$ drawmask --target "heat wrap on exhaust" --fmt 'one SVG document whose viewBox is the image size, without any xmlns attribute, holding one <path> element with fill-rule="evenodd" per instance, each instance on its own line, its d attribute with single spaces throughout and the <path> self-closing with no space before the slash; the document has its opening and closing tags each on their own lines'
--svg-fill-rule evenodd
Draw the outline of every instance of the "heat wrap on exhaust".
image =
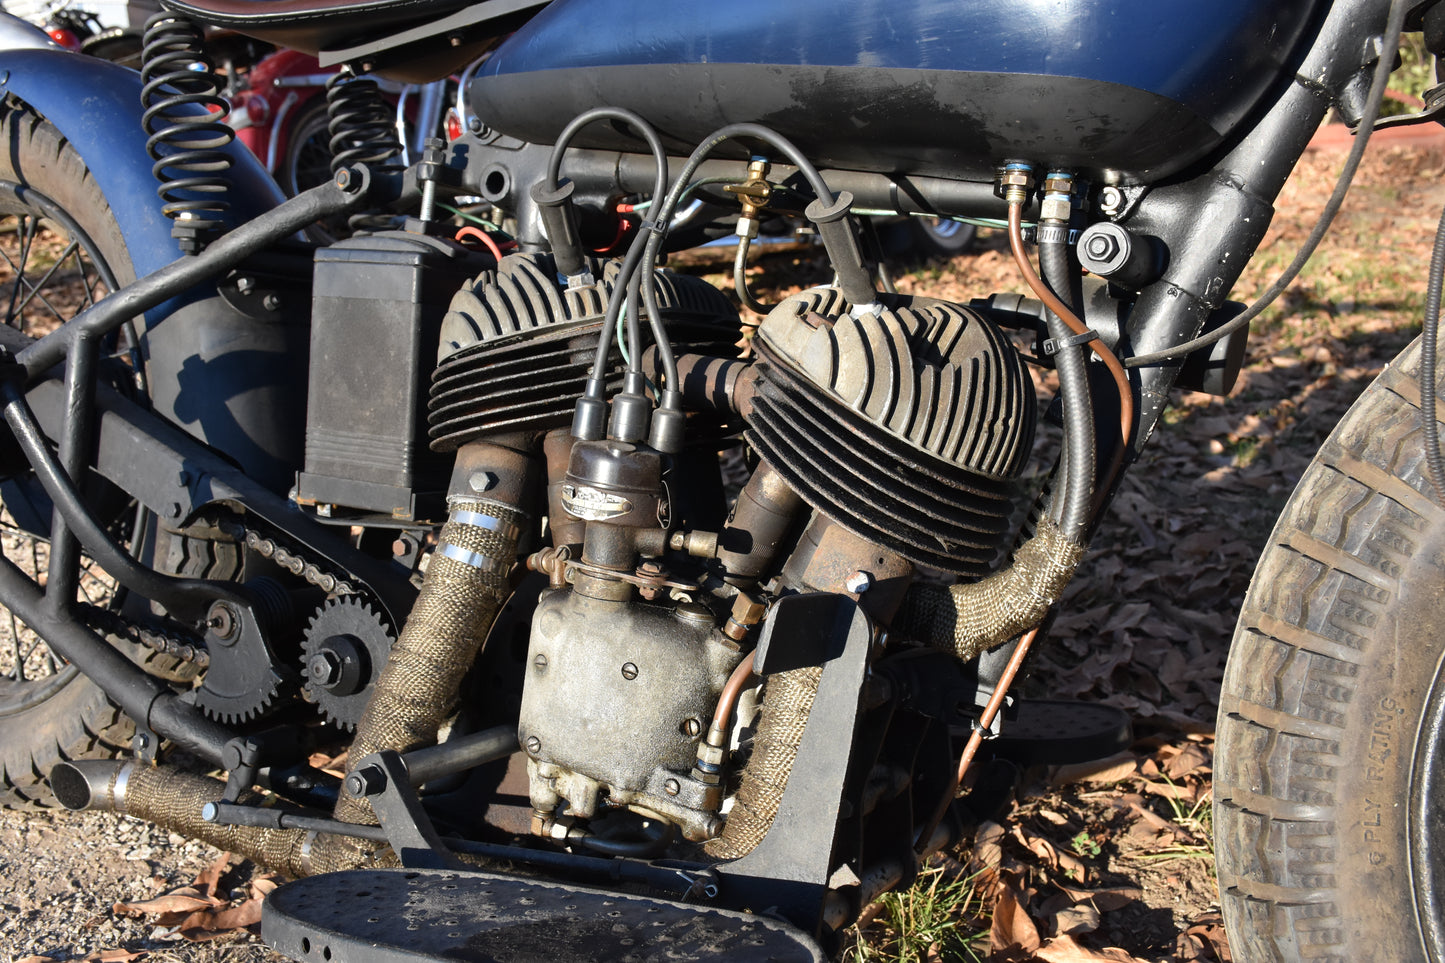
<svg viewBox="0 0 1445 963">
<path fill-rule="evenodd" d="M 822 677 L 822 667 L 806 667 L 769 676 L 765 685 L 762 706 L 751 757 L 745 769 L 722 835 L 704 844 L 707 854 L 719 859 L 736 859 L 750 852 L 768 832 L 779 808 Z"/>
<path fill-rule="evenodd" d="M 376 682 L 375 691 L 363 714 L 349 754 L 351 764 L 372 753 L 384 750 L 406 751 L 435 743 L 442 723 L 455 711 L 461 679 L 470 667 L 510 590 L 508 575 L 514 564 L 524 513 L 497 502 L 454 498 L 437 546 L 430 557 L 421 592 Z M 376 824 L 369 802 L 342 793 L 333 812 L 337 819 Z M 321 841 L 328 850 L 333 844 L 329 839 Z"/>
<path fill-rule="evenodd" d="M 348 850 L 360 851 L 364 846 L 369 866 L 383 867 L 399 865 L 390 849 L 378 850 L 378 844 L 349 837 L 320 837 L 306 830 L 224 825 L 204 821 L 201 814 L 206 804 L 220 799 L 226 786 L 217 780 L 170 767 L 157 768 L 134 762 L 126 776 L 123 800 L 118 801 L 123 812 L 217 847 L 223 851 L 241 854 L 268 868 L 295 877 L 362 866 L 363 859 L 353 863 L 337 862 L 334 857 Z M 245 792 L 239 801 L 252 804 L 259 797 Z M 322 841 L 339 841 L 344 847 L 332 842 L 329 847 L 317 847 Z"/>
<path fill-rule="evenodd" d="M 1086 549 L 1071 540 L 1046 516 L 1040 519 L 1036 534 L 1017 550 L 1011 566 L 975 583 L 946 588 L 919 584 L 911 588 L 890 627 L 897 637 L 921 641 L 969 660 L 1038 624 L 1062 594 Z M 777 813 L 821 679 L 821 666 L 781 673 L 767 678 L 753 751 L 722 835 L 706 844 L 707 854 L 720 859 L 735 859 L 747 854 L 766 836 Z"/>
<path fill-rule="evenodd" d="M 952 652 L 965 662 L 1037 625 L 1061 595 L 1087 548 L 1069 539 L 1055 523 L 1045 516 L 1040 517 L 1035 535 L 1017 549 L 1012 565 L 979 581 L 948 587 L 918 584 L 911 587 L 890 628 L 895 636 L 919 641 Z"/>
</svg>

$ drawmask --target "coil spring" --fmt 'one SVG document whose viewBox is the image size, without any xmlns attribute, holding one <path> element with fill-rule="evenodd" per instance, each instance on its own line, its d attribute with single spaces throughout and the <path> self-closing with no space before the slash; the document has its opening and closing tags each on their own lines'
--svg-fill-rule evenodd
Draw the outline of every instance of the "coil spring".
<svg viewBox="0 0 1445 963">
<path fill-rule="evenodd" d="M 186 224 L 186 232 L 193 238 L 215 233 L 225 225 L 223 215 L 230 209 L 228 172 L 233 162 L 224 149 L 236 138 L 233 130 L 224 120 L 230 105 L 220 94 L 221 85 L 211 60 L 202 50 L 201 30 L 193 22 L 165 13 L 150 17 L 144 30 L 142 58 L 142 124 L 148 136 L 147 151 L 154 162 L 152 172 L 160 183 L 157 193 L 164 203 L 165 216 Z"/>
<path fill-rule="evenodd" d="M 393 122 L 390 108 L 383 97 L 377 82 L 369 78 L 356 78 L 347 70 L 332 76 L 325 85 L 330 138 L 329 145 L 332 154 L 331 167 L 333 173 L 352 164 L 383 165 L 401 154 L 402 147 Z"/>
</svg>

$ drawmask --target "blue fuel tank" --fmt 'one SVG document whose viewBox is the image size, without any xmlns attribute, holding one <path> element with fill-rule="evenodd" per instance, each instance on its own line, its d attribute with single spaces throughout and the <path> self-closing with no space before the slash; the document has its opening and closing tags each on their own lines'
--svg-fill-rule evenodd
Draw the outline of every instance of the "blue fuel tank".
<svg viewBox="0 0 1445 963">
<path fill-rule="evenodd" d="M 657 127 L 672 149 L 685 153 L 711 131 L 728 123 L 748 121 L 772 126 L 795 141 L 820 167 L 981 178 L 1004 160 L 1026 160 L 1119 182 L 1151 182 L 1179 171 L 1221 143 L 1274 85 L 1286 82 L 1322 12 L 1320 0 L 768 0 L 557 0 L 503 44 L 480 71 L 469 92 L 474 110 L 489 126 L 534 143 L 552 143 L 566 122 L 585 109 L 606 104 L 634 109 Z M 579 145 L 637 149 L 637 141 L 594 124 Z"/>
</svg>

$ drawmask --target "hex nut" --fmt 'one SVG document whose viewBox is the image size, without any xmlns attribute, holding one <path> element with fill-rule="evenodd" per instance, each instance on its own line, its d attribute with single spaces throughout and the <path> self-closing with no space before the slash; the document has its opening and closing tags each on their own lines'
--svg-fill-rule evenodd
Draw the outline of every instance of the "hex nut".
<svg viewBox="0 0 1445 963">
<path fill-rule="evenodd" d="M 1122 268 L 1129 259 L 1132 246 L 1132 238 L 1125 229 L 1111 222 L 1099 222 L 1087 228 L 1079 238 L 1077 248 L 1081 264 L 1087 270 L 1102 277 L 1106 277 Z"/>
<path fill-rule="evenodd" d="M 379 767 L 369 765 L 358 769 L 347 775 L 344 786 L 348 794 L 354 797 L 365 797 L 377 794 L 385 788 L 386 782 L 386 775 Z"/>
<path fill-rule="evenodd" d="M 1071 203 L 1067 197 L 1046 196 L 1040 205 L 1040 220 L 1054 220 L 1067 221 L 1071 215 L 1072 211 Z"/>
<path fill-rule="evenodd" d="M 731 614 L 732 620 L 743 626 L 752 625 L 761 620 L 766 612 L 766 603 L 759 597 L 747 592 L 739 592 L 735 598 Z"/>
<path fill-rule="evenodd" d="M 698 749 L 697 756 L 698 763 L 715 767 L 722 767 L 726 757 L 726 749 L 721 746 L 715 746 L 704 742 Z"/>
</svg>

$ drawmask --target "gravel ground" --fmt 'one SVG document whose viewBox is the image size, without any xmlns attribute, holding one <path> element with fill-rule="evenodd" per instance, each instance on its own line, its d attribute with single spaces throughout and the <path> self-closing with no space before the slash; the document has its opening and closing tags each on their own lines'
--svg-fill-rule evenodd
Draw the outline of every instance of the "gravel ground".
<svg viewBox="0 0 1445 963">
<path fill-rule="evenodd" d="M 107 813 L 23 812 L 0 810 L 0 962 L 13 963 L 34 956 L 59 961 L 86 959 L 114 963 L 143 958 L 148 963 L 261 963 L 286 959 L 267 950 L 258 938 L 242 930 L 209 942 L 189 942 L 147 919 L 116 914 L 114 904 L 151 899 L 189 884 L 220 855 L 215 849 L 129 817 Z M 244 898 L 250 868 L 248 864 L 223 876 L 220 893 Z"/>
</svg>

